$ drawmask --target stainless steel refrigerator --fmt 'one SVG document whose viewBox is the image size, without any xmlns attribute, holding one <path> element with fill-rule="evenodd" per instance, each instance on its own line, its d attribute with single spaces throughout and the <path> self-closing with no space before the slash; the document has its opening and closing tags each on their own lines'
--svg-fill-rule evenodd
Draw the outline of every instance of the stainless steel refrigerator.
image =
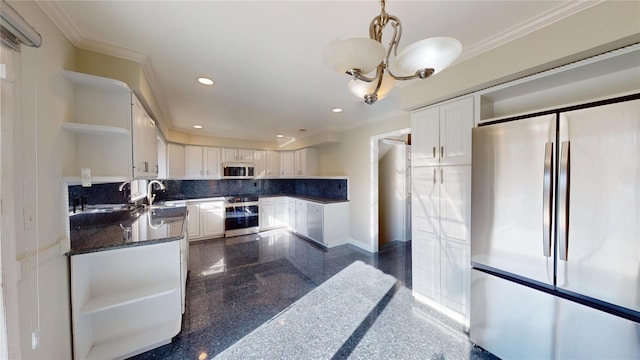
<svg viewBox="0 0 640 360">
<path fill-rule="evenodd" d="M 640 359 L 640 93 L 623 97 L 493 122 L 473 129 L 472 146 L 471 295 L 470 335 L 473 342 L 503 358 L 575 358 Z"/>
</svg>

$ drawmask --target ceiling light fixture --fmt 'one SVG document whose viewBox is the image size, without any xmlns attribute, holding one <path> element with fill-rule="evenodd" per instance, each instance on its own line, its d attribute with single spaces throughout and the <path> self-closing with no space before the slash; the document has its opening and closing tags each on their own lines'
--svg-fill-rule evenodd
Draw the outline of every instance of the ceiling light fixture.
<svg viewBox="0 0 640 360">
<path fill-rule="evenodd" d="M 196 80 L 200 83 L 204 85 L 209 85 L 209 86 L 214 84 L 214 81 L 212 79 L 205 77 L 200 77 Z"/>
<path fill-rule="evenodd" d="M 332 111 L 334 113 L 339 113 L 343 112 L 343 109 L 341 108 L 333 108 Z"/>
<path fill-rule="evenodd" d="M 324 52 L 323 61 L 329 67 L 341 73 L 345 73 L 353 77 L 348 86 L 352 93 L 361 98 L 368 104 L 372 104 L 384 98 L 392 89 L 396 80 L 424 79 L 448 67 L 462 53 L 462 43 L 456 39 L 449 37 L 433 37 L 416 42 L 408 46 L 398 55 L 397 49 L 402 33 L 401 21 L 395 16 L 388 14 L 385 10 L 385 0 L 381 0 L 381 13 L 371 21 L 369 29 L 369 38 L 354 38 L 343 40 L 336 40 L 329 44 Z M 393 34 L 387 50 L 381 43 L 383 30 L 388 23 L 393 27 Z M 389 59 L 392 53 L 395 58 L 394 68 L 397 73 L 392 72 Z M 375 75 L 371 76 L 366 75 L 375 70 Z"/>
<path fill-rule="evenodd" d="M 200 125 L 193 125 L 193 128 L 197 129 L 201 129 L 204 127 Z"/>
<path fill-rule="evenodd" d="M 281 134 L 276 134 L 276 137 L 278 138 L 282 138 L 285 136 Z"/>
</svg>

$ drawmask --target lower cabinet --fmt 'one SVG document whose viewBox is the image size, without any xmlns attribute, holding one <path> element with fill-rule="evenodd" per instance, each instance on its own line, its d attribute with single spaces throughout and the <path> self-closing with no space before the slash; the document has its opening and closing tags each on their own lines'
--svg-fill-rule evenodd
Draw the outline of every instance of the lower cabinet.
<svg viewBox="0 0 640 360">
<path fill-rule="evenodd" d="M 267 197 L 259 199 L 259 223 L 260 231 L 269 230 L 288 226 L 288 197 Z"/>
<path fill-rule="evenodd" d="M 73 334 L 73 350 L 75 359 L 97 358 L 101 359 L 124 358 L 167 343 L 180 332 L 182 311 L 181 270 L 181 241 L 163 243 L 109 250 L 71 256 L 71 291 Z"/>
<path fill-rule="evenodd" d="M 295 199 L 295 212 L 293 215 L 290 208 L 290 222 L 293 226 L 290 230 L 295 233 L 329 247 L 340 245 L 348 242 L 349 226 L 349 202 L 321 203 L 299 199 Z M 293 216 L 294 221 L 291 221 L 291 216 Z"/>
<path fill-rule="evenodd" d="M 412 172 L 412 263 L 413 295 L 462 323 L 469 324 L 470 290 L 470 194 L 471 178 L 470 165 L 423 167 L 413 167 Z"/>
<path fill-rule="evenodd" d="M 225 228 L 224 229 L 225 210 L 224 199 L 209 201 L 201 201 L 189 202 L 187 206 L 188 210 L 188 215 L 187 232 L 189 241 L 199 240 L 224 236 Z"/>
</svg>

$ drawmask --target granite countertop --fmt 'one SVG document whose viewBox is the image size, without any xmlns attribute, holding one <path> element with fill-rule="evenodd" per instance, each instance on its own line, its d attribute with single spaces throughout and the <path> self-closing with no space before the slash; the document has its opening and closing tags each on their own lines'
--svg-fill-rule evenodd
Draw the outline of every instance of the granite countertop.
<svg viewBox="0 0 640 360">
<path fill-rule="evenodd" d="M 179 240 L 184 237 L 187 211 L 186 207 L 154 207 L 136 210 L 120 210 L 105 212 L 86 212 L 70 215 L 70 239 L 71 243 L 70 250 L 67 255 L 76 255 L 100 251 L 110 250 L 134 246 L 141 246 Z"/>
<path fill-rule="evenodd" d="M 329 204 L 336 203 L 349 202 L 349 200 L 343 199 L 336 199 L 304 195 L 277 194 L 275 195 L 259 195 L 259 198 L 280 197 L 288 197 L 300 199 L 319 203 L 324 204 Z"/>
</svg>

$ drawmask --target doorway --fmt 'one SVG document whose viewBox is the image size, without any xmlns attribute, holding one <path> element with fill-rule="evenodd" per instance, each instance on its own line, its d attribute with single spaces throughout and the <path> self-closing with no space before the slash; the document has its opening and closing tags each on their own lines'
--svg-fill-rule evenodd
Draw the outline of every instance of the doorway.
<svg viewBox="0 0 640 360">
<path fill-rule="evenodd" d="M 411 220 L 408 210 L 410 198 L 410 179 L 408 155 L 410 151 L 410 129 L 407 128 L 371 137 L 372 172 L 371 176 L 372 190 L 372 228 L 376 230 L 372 240 L 372 249 L 376 252 L 395 241 L 404 242 L 411 240 L 410 224 Z"/>
</svg>

